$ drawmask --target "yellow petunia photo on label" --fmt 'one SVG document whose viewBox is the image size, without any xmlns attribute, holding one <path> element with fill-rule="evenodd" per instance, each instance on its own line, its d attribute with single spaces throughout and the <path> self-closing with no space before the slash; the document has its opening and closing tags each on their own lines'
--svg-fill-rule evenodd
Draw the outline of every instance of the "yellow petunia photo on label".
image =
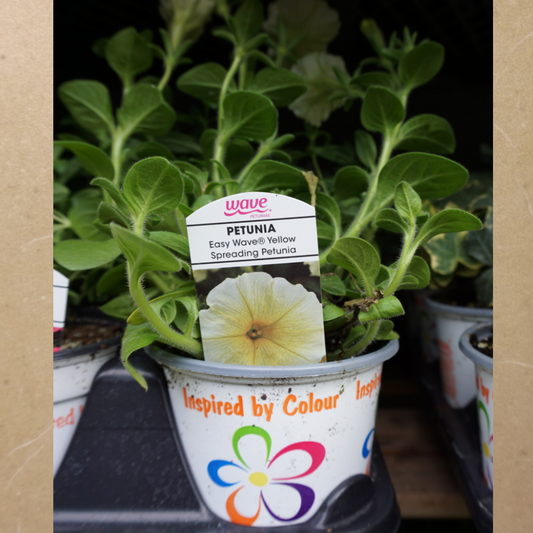
<svg viewBox="0 0 533 533">
<path fill-rule="evenodd" d="M 206 299 L 207 309 L 200 311 L 200 318 L 205 360 L 213 362 L 246 365 L 271 366 L 312 364 L 320 362 L 325 354 L 325 345 L 322 312 L 322 306 L 315 292 L 308 290 L 301 284 L 293 284 L 283 277 L 274 277 L 265 271 L 245 272 L 234 279 L 229 277 L 209 291 Z"/>
</svg>

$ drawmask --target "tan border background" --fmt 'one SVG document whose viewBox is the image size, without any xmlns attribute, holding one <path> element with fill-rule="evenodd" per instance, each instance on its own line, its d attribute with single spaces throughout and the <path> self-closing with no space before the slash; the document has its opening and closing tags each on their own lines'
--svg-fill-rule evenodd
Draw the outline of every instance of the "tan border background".
<svg viewBox="0 0 533 533">
<path fill-rule="evenodd" d="M 533 437 L 532 413 L 533 409 L 533 280 L 532 270 L 533 246 L 533 3 L 529 0 L 496 0 L 494 10 L 494 138 L 495 164 L 495 321 L 496 343 L 495 380 L 495 451 L 494 532 L 529 533 L 533 530 L 533 450 L 531 444 Z"/>
<path fill-rule="evenodd" d="M 2 291 L 0 314 L 2 329 L 0 389 L 2 393 L 0 415 L 0 531 L 8 533 L 48 533 L 52 531 L 52 361 L 49 356 L 52 346 L 51 318 L 52 310 L 52 227 L 52 0 L 21 0 L 17 2 L 0 1 L 0 196 Z M 496 0 L 494 11 L 495 108 L 494 127 L 496 218 L 495 248 L 496 390 L 495 531 L 503 533 L 530 533 L 533 529 L 533 462 L 531 413 L 533 409 L 533 279 L 530 266 L 533 246 L 533 3 L 529 0 Z"/>
<path fill-rule="evenodd" d="M 0 379 L 0 533 L 48 533 L 52 531 L 52 357 L 52 216 L 52 0 L 47 0 L 0 1 L 0 221 L 2 244 L 0 251 L 1 286 L 0 307 L 1 340 L 0 349 L 1 368 Z"/>
</svg>

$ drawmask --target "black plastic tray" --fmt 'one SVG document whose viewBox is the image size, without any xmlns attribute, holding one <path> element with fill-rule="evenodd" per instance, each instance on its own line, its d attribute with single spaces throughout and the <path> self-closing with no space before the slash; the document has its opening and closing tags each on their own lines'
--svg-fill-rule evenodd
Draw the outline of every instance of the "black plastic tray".
<svg viewBox="0 0 533 533">
<path fill-rule="evenodd" d="M 308 533 L 312 532 L 339 533 L 394 533 L 400 528 L 400 514 L 395 495 L 378 443 L 374 442 L 371 476 L 358 475 L 342 483 L 330 496 L 311 520 L 303 524 L 270 528 L 257 528 L 235 525 L 219 519 L 210 512 L 200 498 L 181 457 L 180 446 L 170 406 L 165 380 L 160 367 L 139 350 L 132 357 L 132 362 L 146 378 L 150 389 L 146 392 L 132 379 L 117 359 L 109 361 L 96 376 L 80 422 L 63 462 L 54 478 L 54 532 L 59 533 L 131 533 L 210 532 L 224 533 L 259 532 Z"/>
<path fill-rule="evenodd" d="M 479 437 L 478 415 L 475 400 L 463 409 L 454 409 L 448 405 L 443 395 L 438 362 L 429 364 L 422 364 L 420 368 L 422 385 L 430 399 L 430 403 L 437 417 L 454 473 L 459 483 L 461 491 L 476 527 L 480 533 L 493 533 L 493 494 L 488 487 L 482 475 L 482 468 L 481 449 Z"/>
</svg>

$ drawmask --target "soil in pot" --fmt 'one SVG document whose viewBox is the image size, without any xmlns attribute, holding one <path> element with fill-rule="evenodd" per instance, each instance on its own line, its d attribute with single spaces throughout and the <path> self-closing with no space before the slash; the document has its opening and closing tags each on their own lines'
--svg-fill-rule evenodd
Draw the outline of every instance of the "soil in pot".
<svg viewBox="0 0 533 533">
<path fill-rule="evenodd" d="M 124 333 L 124 326 L 119 323 L 114 324 L 104 323 L 89 323 L 67 322 L 62 332 L 62 339 L 60 349 L 65 350 L 102 342 Z M 102 348 L 106 347 L 104 342 Z"/>
<path fill-rule="evenodd" d="M 477 335 L 474 333 L 470 335 L 470 343 L 475 349 L 493 359 L 493 336 L 491 335 L 485 339 L 478 339 Z"/>
</svg>

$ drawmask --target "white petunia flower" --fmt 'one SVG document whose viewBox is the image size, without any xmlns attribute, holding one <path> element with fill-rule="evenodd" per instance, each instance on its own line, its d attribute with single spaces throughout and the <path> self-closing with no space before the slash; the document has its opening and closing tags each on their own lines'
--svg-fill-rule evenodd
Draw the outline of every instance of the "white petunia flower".
<svg viewBox="0 0 533 533">
<path fill-rule="evenodd" d="M 215 6 L 215 0 L 160 0 L 160 14 L 167 23 L 169 32 L 174 50 L 186 39 L 196 40 L 200 35 Z"/>
<path fill-rule="evenodd" d="M 328 119 L 332 111 L 342 106 L 346 102 L 343 98 L 332 101 L 328 101 L 329 96 L 342 87 L 333 70 L 333 65 L 346 72 L 344 61 L 341 57 L 323 53 L 311 53 L 300 59 L 290 70 L 299 75 L 306 81 L 307 91 L 295 100 L 289 107 L 297 116 L 314 126 L 320 127 L 321 123 Z"/>
<path fill-rule="evenodd" d="M 211 362 L 260 366 L 295 365 L 319 363 L 325 354 L 325 347 L 322 312 L 322 307 L 316 295 L 308 291 L 301 285 L 293 285 L 284 278 L 275 278 L 264 272 L 244 273 L 236 279 L 228 278 L 211 290 L 207 297 L 209 309 L 200 311 L 200 321 L 205 359 Z"/>
<path fill-rule="evenodd" d="M 302 40 L 290 51 L 298 58 L 312 52 L 325 52 L 329 43 L 336 37 L 340 28 L 339 17 L 337 11 L 330 8 L 325 0 L 278 0 L 268 5 L 268 17 L 263 26 L 266 33 L 270 35 L 274 40 L 278 42 L 278 25 L 280 21 L 285 28 L 289 45 L 295 39 L 302 36 Z"/>
</svg>

